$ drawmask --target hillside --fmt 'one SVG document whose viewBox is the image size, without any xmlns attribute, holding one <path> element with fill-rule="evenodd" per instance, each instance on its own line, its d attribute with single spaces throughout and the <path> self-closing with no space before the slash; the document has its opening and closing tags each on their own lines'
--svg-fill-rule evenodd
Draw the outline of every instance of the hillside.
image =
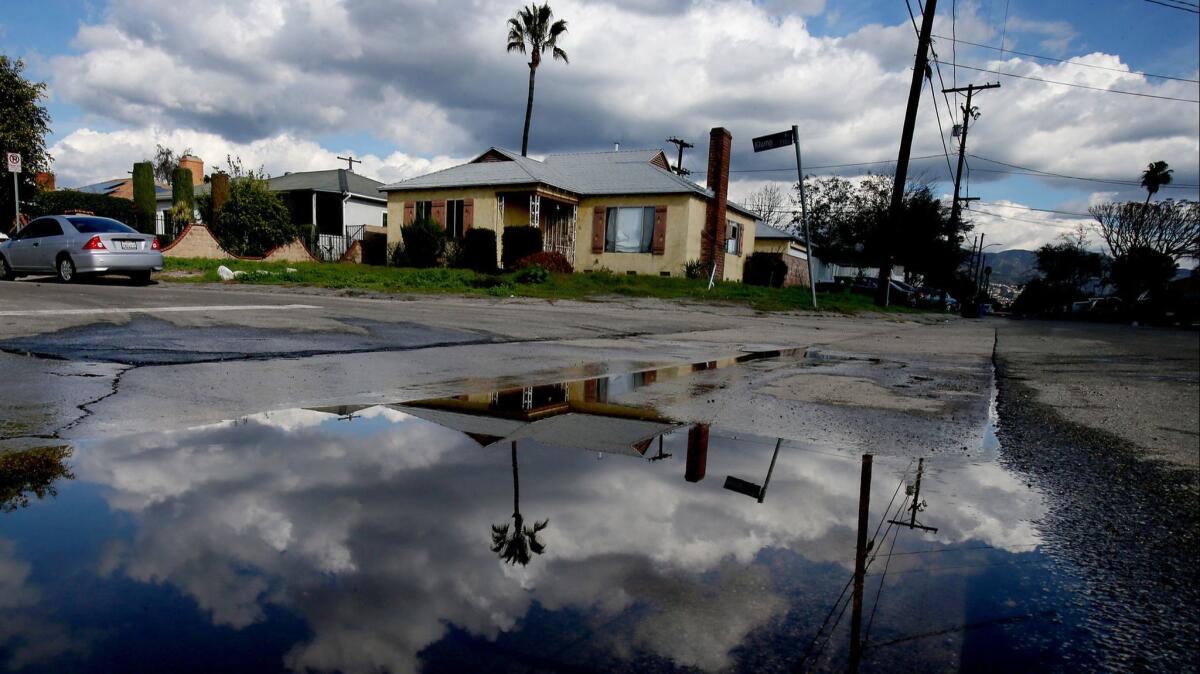
<svg viewBox="0 0 1200 674">
<path fill-rule="evenodd" d="M 992 267 L 993 271 L 991 278 L 994 283 L 999 283 L 1017 285 L 1025 283 L 1036 275 L 1036 252 L 1027 250 L 1015 249 L 986 254 L 986 264 Z"/>
</svg>

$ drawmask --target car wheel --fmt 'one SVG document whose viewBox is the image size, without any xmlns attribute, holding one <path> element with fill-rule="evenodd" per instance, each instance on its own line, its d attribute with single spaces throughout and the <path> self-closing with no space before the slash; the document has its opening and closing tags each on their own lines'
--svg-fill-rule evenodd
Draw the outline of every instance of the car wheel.
<svg viewBox="0 0 1200 674">
<path fill-rule="evenodd" d="M 57 276 L 59 280 L 64 283 L 71 283 L 76 281 L 78 277 L 75 265 L 69 256 L 65 255 L 59 259 L 57 266 Z"/>
<path fill-rule="evenodd" d="M 5 280 L 9 281 L 16 280 L 17 277 L 7 261 L 4 257 L 0 257 L 0 280 Z"/>
<path fill-rule="evenodd" d="M 131 281 L 138 285 L 148 285 L 151 281 L 151 271 L 147 270 L 135 272 L 130 274 Z"/>
</svg>

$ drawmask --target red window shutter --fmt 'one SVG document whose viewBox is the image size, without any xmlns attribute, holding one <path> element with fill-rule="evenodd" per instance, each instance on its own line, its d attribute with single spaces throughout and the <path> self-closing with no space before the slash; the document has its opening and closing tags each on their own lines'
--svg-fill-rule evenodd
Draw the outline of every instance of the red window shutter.
<svg viewBox="0 0 1200 674">
<path fill-rule="evenodd" d="M 667 222 L 667 206 L 664 205 L 655 207 L 652 246 L 651 253 L 660 255 L 665 253 L 665 242 Z"/>
<path fill-rule="evenodd" d="M 464 199 L 463 216 L 462 228 L 464 232 L 473 226 L 473 199 L 467 198 L 469 199 Z"/>
<path fill-rule="evenodd" d="M 598 206 L 594 208 L 593 220 L 592 243 L 592 253 L 603 253 L 605 244 L 605 230 L 606 208 L 602 206 Z"/>
<path fill-rule="evenodd" d="M 446 200 L 434 200 L 432 203 L 432 211 L 431 218 L 444 228 L 446 221 Z"/>
<path fill-rule="evenodd" d="M 403 219 L 403 225 L 411 225 L 415 220 L 415 202 L 411 201 L 404 202 Z"/>
</svg>

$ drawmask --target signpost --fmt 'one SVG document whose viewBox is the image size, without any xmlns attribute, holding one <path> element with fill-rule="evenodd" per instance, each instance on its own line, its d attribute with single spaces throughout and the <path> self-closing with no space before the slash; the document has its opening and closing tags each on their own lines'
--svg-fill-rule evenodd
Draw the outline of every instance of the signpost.
<svg viewBox="0 0 1200 674">
<path fill-rule="evenodd" d="M 752 139 L 754 151 L 759 152 L 790 146 L 795 146 L 796 162 L 801 204 L 801 217 L 808 259 L 808 275 L 813 309 L 817 308 L 814 265 L 815 263 L 814 248 L 809 230 L 800 147 L 798 142 L 799 132 L 796 124 L 789 130 Z"/>
<path fill-rule="evenodd" d="M 19 193 L 18 180 L 18 175 L 21 171 L 22 165 L 22 158 L 19 152 L 6 152 L 6 163 L 7 169 L 13 176 L 14 209 L 15 217 L 13 227 L 14 232 L 20 228 Z"/>
</svg>

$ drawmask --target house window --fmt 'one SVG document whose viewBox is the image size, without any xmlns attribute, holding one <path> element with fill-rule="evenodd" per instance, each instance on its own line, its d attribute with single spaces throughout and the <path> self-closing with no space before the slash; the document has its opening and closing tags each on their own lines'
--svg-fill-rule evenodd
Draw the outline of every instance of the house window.
<svg viewBox="0 0 1200 674">
<path fill-rule="evenodd" d="M 651 253 L 655 211 L 654 207 L 620 207 L 622 208 L 608 208 L 605 232 L 605 252 Z"/>
<path fill-rule="evenodd" d="M 463 221 L 464 215 L 464 200 L 448 200 L 446 203 L 446 220 L 444 227 L 447 238 L 452 239 L 461 239 L 464 235 Z"/>
<path fill-rule="evenodd" d="M 382 214 L 382 226 L 386 228 L 388 223 L 388 214 L 385 210 Z"/>
<path fill-rule="evenodd" d="M 415 220 L 419 221 L 423 219 L 432 218 L 432 201 L 415 201 Z"/>
<path fill-rule="evenodd" d="M 732 254 L 741 254 L 741 242 L 742 224 L 727 219 L 726 231 L 728 236 L 726 248 L 726 252 Z"/>
</svg>

